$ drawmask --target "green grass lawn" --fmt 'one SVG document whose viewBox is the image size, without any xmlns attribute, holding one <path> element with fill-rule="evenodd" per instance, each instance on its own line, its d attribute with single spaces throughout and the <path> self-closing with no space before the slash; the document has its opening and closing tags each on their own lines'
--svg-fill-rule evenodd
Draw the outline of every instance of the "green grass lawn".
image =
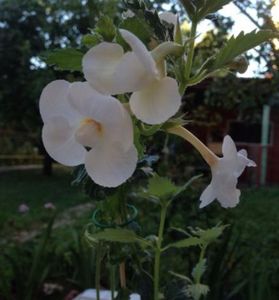
<svg viewBox="0 0 279 300">
<path fill-rule="evenodd" d="M 55 168 L 52 176 L 44 176 L 41 170 L 29 170 L 13 171 L 0 174 L 0 235 L 9 230 L 29 229 L 32 228 L 42 221 L 50 219 L 48 217 L 52 212 L 44 208 L 44 204 L 51 201 L 56 207 L 56 211 L 60 212 L 67 208 L 84 203 L 89 201 L 88 197 L 83 194 L 80 187 L 73 186 L 71 185 L 72 177 L 71 170 L 66 168 Z M 30 210 L 28 213 L 22 214 L 18 212 L 18 206 L 23 203 L 29 206 Z"/>
</svg>

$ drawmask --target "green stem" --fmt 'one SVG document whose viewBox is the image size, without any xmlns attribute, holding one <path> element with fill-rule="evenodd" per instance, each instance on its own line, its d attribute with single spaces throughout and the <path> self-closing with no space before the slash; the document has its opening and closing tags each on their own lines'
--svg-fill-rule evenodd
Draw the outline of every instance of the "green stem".
<svg viewBox="0 0 279 300">
<path fill-rule="evenodd" d="M 190 36 L 189 51 L 187 54 L 187 61 L 185 70 L 185 74 L 186 82 L 189 80 L 191 73 L 193 60 L 194 54 L 194 48 L 196 32 L 197 28 L 197 24 L 196 22 L 192 22 L 192 24 Z"/>
<path fill-rule="evenodd" d="M 101 268 L 101 253 L 102 247 L 101 243 L 98 243 L 96 251 L 96 272 L 95 277 L 96 295 L 96 300 L 100 300 L 100 286 Z"/>
<path fill-rule="evenodd" d="M 154 275 L 154 300 L 158 300 L 159 298 L 159 294 L 160 276 L 160 266 L 161 254 L 162 250 L 161 248 L 163 239 L 163 235 L 166 217 L 167 209 L 168 205 L 166 204 L 162 204 L 160 220 L 160 223 L 158 235 L 157 247 L 155 253 Z"/>
</svg>

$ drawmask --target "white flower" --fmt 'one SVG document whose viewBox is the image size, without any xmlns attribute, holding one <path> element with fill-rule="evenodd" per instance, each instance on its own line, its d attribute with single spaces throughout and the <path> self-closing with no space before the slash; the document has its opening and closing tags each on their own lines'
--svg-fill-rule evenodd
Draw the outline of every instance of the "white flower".
<svg viewBox="0 0 279 300">
<path fill-rule="evenodd" d="M 202 208 L 206 206 L 216 199 L 220 203 L 222 207 L 226 208 L 231 207 L 235 207 L 239 202 L 240 190 L 236 188 L 237 183 L 237 179 L 243 172 L 246 166 L 250 167 L 254 167 L 257 165 L 253 161 L 247 158 L 247 152 L 243 149 L 237 152 L 236 146 L 230 136 L 226 135 L 224 139 L 222 148 L 223 156 L 222 158 L 218 158 L 216 162 L 211 165 L 212 178 L 211 182 L 207 188 L 205 189 L 200 198 L 201 201 L 200 208 Z"/>
<path fill-rule="evenodd" d="M 181 101 L 177 83 L 175 79 L 161 75 L 154 59 L 143 43 L 132 33 L 124 29 L 120 29 L 120 34 L 133 50 L 125 53 L 123 49 L 119 44 L 103 42 L 89 50 L 85 55 L 82 62 L 84 75 L 86 79 L 95 89 L 101 93 L 110 95 L 127 93 L 128 92 L 133 92 L 130 99 L 130 106 L 132 111 L 138 119 L 148 124 L 159 124 L 164 122 L 176 113 L 180 107 Z"/>
<path fill-rule="evenodd" d="M 133 128 L 130 116 L 121 103 L 116 99 L 110 96 L 106 96 L 99 93 L 92 88 L 85 82 L 70 83 L 63 80 L 56 80 L 47 85 L 42 92 L 40 100 L 40 111 L 44 124 L 42 135 L 44 145 L 47 151 L 54 159 L 63 164 L 69 166 L 75 166 L 84 163 L 87 173 L 97 184 L 108 187 L 114 187 L 119 185 L 126 181 L 132 174 L 136 168 L 137 158 L 137 152 L 133 144 Z"/>
</svg>

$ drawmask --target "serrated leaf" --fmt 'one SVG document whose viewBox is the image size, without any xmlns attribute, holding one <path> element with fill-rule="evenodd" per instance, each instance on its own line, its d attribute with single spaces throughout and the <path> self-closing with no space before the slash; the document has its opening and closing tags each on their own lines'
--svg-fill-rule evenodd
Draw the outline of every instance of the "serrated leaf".
<svg viewBox="0 0 279 300">
<path fill-rule="evenodd" d="M 129 31 L 136 35 L 138 38 L 146 44 L 149 42 L 152 36 L 152 30 L 149 25 L 145 22 L 145 20 L 140 18 L 136 16 L 130 18 L 128 18 L 124 20 L 120 23 L 119 28 L 128 30 Z"/>
<path fill-rule="evenodd" d="M 206 0 L 204 1 L 200 1 L 201 5 L 199 6 L 198 4 L 197 9 L 197 20 L 198 22 L 205 18 L 206 16 L 214 13 L 221 9 L 222 9 L 223 6 L 226 5 L 232 1 L 233 0 Z M 198 3 L 198 1 L 195 2 Z M 205 3 L 202 3 L 203 2 Z"/>
<path fill-rule="evenodd" d="M 172 248 L 187 248 L 193 246 L 197 246 L 202 244 L 202 240 L 200 238 L 194 237 L 191 237 L 184 239 L 174 243 L 170 244 L 165 247 L 165 249 Z"/>
<path fill-rule="evenodd" d="M 270 39 L 277 38 L 279 37 L 279 34 L 270 30 L 261 30 L 257 31 L 255 30 L 246 34 L 242 32 L 236 37 L 232 36 L 227 43 L 219 52 L 215 57 L 215 59 L 210 61 L 209 64 L 210 65 L 209 69 L 211 72 L 226 66 L 233 60 L 238 56 L 251 49 Z"/>
<path fill-rule="evenodd" d="M 195 282 L 199 282 L 204 273 L 206 269 L 206 259 L 202 259 L 202 261 L 201 259 L 193 269 L 192 274 L 192 276 Z"/>
<path fill-rule="evenodd" d="M 87 47 L 91 47 L 95 46 L 101 42 L 102 41 L 102 37 L 98 34 L 87 34 L 83 36 L 81 41 L 82 45 L 86 46 Z"/>
<path fill-rule="evenodd" d="M 89 238 L 89 240 L 96 241 L 101 240 L 110 242 L 129 243 L 134 243 L 138 242 L 144 246 L 149 246 L 150 244 L 149 242 L 140 237 L 133 231 L 125 229 L 113 228 L 109 228 L 92 234 L 87 235 L 87 238 Z"/>
<path fill-rule="evenodd" d="M 114 25 L 113 20 L 107 16 L 102 16 L 98 21 L 96 25 L 96 30 L 95 28 L 96 33 L 97 33 L 102 36 L 105 41 L 110 42 L 113 40 L 116 34 L 116 29 Z"/>
<path fill-rule="evenodd" d="M 54 65 L 58 70 L 77 71 L 81 71 L 82 69 L 82 58 L 84 54 L 82 52 L 72 48 L 67 48 L 63 49 L 57 49 L 51 52 L 46 53 L 43 58 L 44 61 L 49 65 Z"/>
<path fill-rule="evenodd" d="M 199 236 L 199 238 L 203 240 L 204 242 L 208 244 L 215 241 L 220 237 L 224 230 L 228 225 L 221 225 L 223 226 L 218 226 L 205 230 L 200 229 L 195 232 L 195 234 Z"/>
<path fill-rule="evenodd" d="M 182 280 L 183 280 L 188 283 L 192 283 L 192 280 L 188 277 L 184 275 L 171 271 L 169 271 L 170 274 Z"/>
<path fill-rule="evenodd" d="M 156 174 L 156 175 L 149 180 L 148 189 L 148 191 L 147 192 L 152 195 L 159 198 L 159 199 L 166 198 L 176 193 L 179 187 L 175 186 L 168 178 L 162 177 Z"/>
<path fill-rule="evenodd" d="M 200 284 L 194 284 L 189 286 L 188 289 L 189 292 L 193 298 L 193 299 L 197 300 L 201 298 L 201 296 L 206 296 L 208 293 L 210 289 L 209 288 L 207 285 L 202 284 L 198 283 Z"/>
</svg>

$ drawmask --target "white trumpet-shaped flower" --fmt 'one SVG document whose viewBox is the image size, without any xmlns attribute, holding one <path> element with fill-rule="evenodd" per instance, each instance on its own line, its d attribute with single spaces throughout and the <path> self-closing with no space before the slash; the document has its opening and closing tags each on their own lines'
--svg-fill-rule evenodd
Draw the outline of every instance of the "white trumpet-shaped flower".
<svg viewBox="0 0 279 300">
<path fill-rule="evenodd" d="M 181 103 L 181 99 L 176 80 L 161 74 L 151 54 L 142 42 L 132 33 L 124 29 L 120 29 L 120 33 L 124 39 L 130 46 L 132 51 L 125 52 L 119 44 L 103 42 L 89 50 L 83 58 L 82 64 L 85 77 L 92 87 L 101 93 L 111 95 L 132 92 L 130 100 L 130 107 L 135 116 L 142 121 L 148 124 L 159 124 L 164 122 L 177 112 Z"/>
<path fill-rule="evenodd" d="M 243 149 L 237 152 L 236 146 L 230 136 L 226 135 L 223 142 L 222 149 L 223 157 L 216 160 L 211 166 L 212 178 L 211 182 L 208 186 L 203 192 L 200 198 L 201 201 L 200 208 L 202 208 L 206 206 L 216 199 L 220 203 L 222 207 L 226 208 L 231 207 L 235 207 L 239 202 L 240 190 L 236 188 L 238 178 L 243 172 L 246 167 L 254 167 L 256 166 L 255 162 L 247 158 L 247 151 Z"/>
<path fill-rule="evenodd" d="M 130 116 L 121 103 L 115 98 L 101 94 L 95 90 L 87 82 L 78 82 L 72 83 L 62 80 L 56 80 L 47 85 L 42 92 L 40 100 L 40 111 L 44 124 L 42 135 L 44 146 L 52 158 L 61 163 L 68 166 L 75 166 L 81 164 L 85 164 L 86 171 L 93 181 L 100 185 L 108 187 L 115 187 L 126 181 L 133 173 L 136 167 L 137 159 L 137 152 L 133 144 L 133 128 Z"/>
<path fill-rule="evenodd" d="M 221 158 L 217 157 L 212 151 L 187 129 L 181 126 L 177 126 L 168 129 L 168 132 L 179 136 L 191 143 L 200 153 L 201 155 L 211 168 L 212 176 L 211 182 L 203 192 L 200 198 L 200 208 L 205 207 L 216 199 L 221 205 L 223 207 L 227 208 L 236 206 L 239 202 L 240 190 L 236 188 L 238 178 L 243 172 L 246 167 L 254 167 L 256 166 L 255 162 L 247 158 L 247 151 L 243 149 L 237 152 L 236 146 L 230 136 L 225 136 L 222 147 L 223 157 Z"/>
</svg>

